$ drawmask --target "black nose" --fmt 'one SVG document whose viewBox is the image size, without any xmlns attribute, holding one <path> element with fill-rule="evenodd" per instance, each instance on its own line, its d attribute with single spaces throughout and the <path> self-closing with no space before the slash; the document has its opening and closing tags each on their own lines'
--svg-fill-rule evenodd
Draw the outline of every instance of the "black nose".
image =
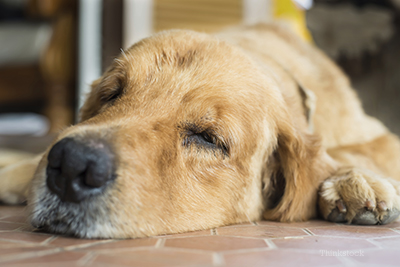
<svg viewBox="0 0 400 267">
<path fill-rule="evenodd" d="M 48 155 L 47 178 L 47 185 L 50 190 L 59 196 L 62 201 L 78 203 L 90 196 L 102 193 L 104 189 L 114 178 L 114 156 L 108 145 L 103 140 L 95 140 L 81 141 L 70 138 L 64 138 L 53 146 Z"/>
</svg>

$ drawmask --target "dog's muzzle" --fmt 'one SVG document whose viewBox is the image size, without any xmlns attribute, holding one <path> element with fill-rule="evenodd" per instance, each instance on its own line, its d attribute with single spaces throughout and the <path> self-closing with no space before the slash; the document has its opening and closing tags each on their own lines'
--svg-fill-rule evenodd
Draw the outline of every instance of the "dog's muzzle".
<svg viewBox="0 0 400 267">
<path fill-rule="evenodd" d="M 64 138 L 52 147 L 48 155 L 48 165 L 46 171 L 47 177 L 46 182 L 49 189 L 59 197 L 61 201 L 68 202 L 79 203 L 90 196 L 101 194 L 110 182 L 115 179 L 115 156 L 108 144 L 103 140 L 90 139 L 89 141 L 78 140 L 73 138 Z"/>
</svg>

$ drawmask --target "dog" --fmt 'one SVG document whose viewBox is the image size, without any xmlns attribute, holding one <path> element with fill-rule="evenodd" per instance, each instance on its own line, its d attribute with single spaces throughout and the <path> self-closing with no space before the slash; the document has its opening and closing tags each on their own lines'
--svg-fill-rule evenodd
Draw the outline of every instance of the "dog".
<svg viewBox="0 0 400 267">
<path fill-rule="evenodd" d="M 303 42 L 282 25 L 239 26 L 213 35 L 184 30 L 165 31 L 136 43 L 117 58 L 100 79 L 95 81 L 80 114 L 80 122 L 62 131 L 44 154 L 34 159 L 4 168 L 0 177 L 0 199 L 7 203 L 17 203 L 27 198 L 29 219 L 33 226 L 52 233 L 71 235 L 81 238 L 135 238 L 192 231 L 264 219 L 288 222 L 301 221 L 320 216 L 329 221 L 357 224 L 385 224 L 397 219 L 400 209 L 400 141 L 381 122 L 365 114 L 358 99 L 347 78 L 337 66 L 316 48 Z"/>
</svg>

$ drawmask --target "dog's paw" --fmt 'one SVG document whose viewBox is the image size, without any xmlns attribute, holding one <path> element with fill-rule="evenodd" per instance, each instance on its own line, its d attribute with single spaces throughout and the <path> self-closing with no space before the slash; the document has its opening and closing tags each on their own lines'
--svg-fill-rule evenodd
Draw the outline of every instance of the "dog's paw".
<svg viewBox="0 0 400 267">
<path fill-rule="evenodd" d="M 30 182 L 32 178 L 38 163 L 40 156 L 35 157 L 35 158 L 23 161 L 19 163 L 8 166 L 0 169 L 0 203 L 11 204 L 19 204 L 23 203 L 26 199 Z"/>
<path fill-rule="evenodd" d="M 15 172 L 18 176 L 18 169 L 14 169 L 12 165 L 11 167 L 7 167 L 0 170 L 0 203 L 11 204 L 18 204 L 22 203 L 25 199 L 24 193 L 25 187 L 19 183 L 19 176 L 15 177 L 14 174 Z"/>
<path fill-rule="evenodd" d="M 400 182 L 384 178 L 370 171 L 353 168 L 350 169 L 343 169 L 333 176 L 324 181 L 319 192 L 319 208 L 322 215 L 325 219 L 334 222 L 344 222 L 363 225 L 386 224 L 391 222 L 400 216 Z"/>
</svg>

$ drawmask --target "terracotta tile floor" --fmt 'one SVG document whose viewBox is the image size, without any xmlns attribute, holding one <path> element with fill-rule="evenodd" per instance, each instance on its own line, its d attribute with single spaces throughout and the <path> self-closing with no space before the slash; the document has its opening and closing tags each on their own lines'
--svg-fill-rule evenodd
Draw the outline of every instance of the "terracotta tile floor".
<svg viewBox="0 0 400 267">
<path fill-rule="evenodd" d="M 58 267 L 89 266 L 244 266 L 294 266 L 298 267 L 305 266 L 400 266 L 400 221 L 384 226 L 355 226 L 335 224 L 323 221 L 314 221 L 290 224 L 264 221 L 224 227 L 203 231 L 141 239 L 123 240 L 84 240 L 36 232 L 32 232 L 25 222 L 24 207 L 0 206 L 0 266 Z"/>
</svg>

